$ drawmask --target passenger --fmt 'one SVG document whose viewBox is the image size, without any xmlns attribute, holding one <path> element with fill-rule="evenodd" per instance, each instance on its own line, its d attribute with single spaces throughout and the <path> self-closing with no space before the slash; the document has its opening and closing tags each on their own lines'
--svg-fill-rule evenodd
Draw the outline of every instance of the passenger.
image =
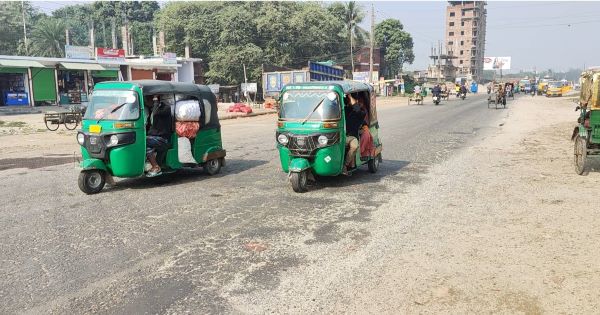
<svg viewBox="0 0 600 315">
<path fill-rule="evenodd" d="M 160 101 L 159 95 L 154 95 L 152 111 L 150 115 L 150 126 L 146 140 L 146 153 L 148 160 L 153 167 L 148 171 L 147 176 L 150 177 L 156 176 L 161 174 L 161 169 L 156 158 L 157 154 L 157 150 L 163 150 L 167 147 L 172 131 L 172 116 L 170 106 L 167 105 Z"/>
<path fill-rule="evenodd" d="M 358 139 L 360 130 L 365 123 L 366 112 L 359 105 L 357 100 L 352 94 L 347 97 L 349 101 L 346 105 L 345 111 L 346 129 L 346 145 L 348 149 L 345 157 L 345 161 L 342 173 L 348 175 L 348 169 L 355 168 L 355 155 L 359 145 Z"/>
</svg>

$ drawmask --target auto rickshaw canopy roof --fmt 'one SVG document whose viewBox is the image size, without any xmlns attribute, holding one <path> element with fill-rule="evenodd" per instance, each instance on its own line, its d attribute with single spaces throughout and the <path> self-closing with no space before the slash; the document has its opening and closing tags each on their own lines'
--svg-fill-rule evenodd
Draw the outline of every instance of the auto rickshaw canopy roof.
<svg viewBox="0 0 600 315">
<path fill-rule="evenodd" d="M 364 91 L 369 91 L 369 93 L 373 93 L 373 87 L 367 83 L 356 81 L 351 81 L 315 81 L 289 84 L 284 87 L 287 89 L 292 89 L 295 87 L 313 87 L 317 86 L 328 87 L 339 87 L 343 92 L 345 94 Z"/>
</svg>

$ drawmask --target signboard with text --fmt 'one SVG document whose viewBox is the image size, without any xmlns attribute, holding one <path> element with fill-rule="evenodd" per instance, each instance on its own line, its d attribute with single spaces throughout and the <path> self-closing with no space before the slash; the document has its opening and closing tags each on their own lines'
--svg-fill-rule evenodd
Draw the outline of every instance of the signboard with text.
<svg viewBox="0 0 600 315">
<path fill-rule="evenodd" d="M 98 61 L 111 62 L 125 62 L 125 50 L 123 49 L 119 49 L 103 48 L 100 47 L 96 48 L 96 58 Z"/>
<path fill-rule="evenodd" d="M 245 92 L 252 93 L 257 93 L 257 83 L 242 83 L 241 86 L 241 90 L 244 94 Z"/>
<path fill-rule="evenodd" d="M 511 66 L 511 57 L 484 57 L 483 69 L 486 70 L 510 70 Z"/>
<path fill-rule="evenodd" d="M 177 61 L 176 54 L 174 53 L 167 52 L 163 54 L 163 62 L 166 64 L 177 64 Z"/>
<path fill-rule="evenodd" d="M 86 46 L 79 46 L 65 45 L 65 58 L 70 59 L 93 59 L 92 56 L 92 50 L 90 47 Z"/>
</svg>

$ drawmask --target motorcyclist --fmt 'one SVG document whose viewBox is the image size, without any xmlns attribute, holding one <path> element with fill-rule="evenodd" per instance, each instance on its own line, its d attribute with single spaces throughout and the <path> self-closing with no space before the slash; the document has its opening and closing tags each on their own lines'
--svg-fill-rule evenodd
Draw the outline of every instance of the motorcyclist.
<svg viewBox="0 0 600 315">
<path fill-rule="evenodd" d="M 440 97 L 440 95 L 442 91 L 442 90 L 439 84 L 437 84 L 433 87 L 432 92 L 432 96 L 437 97 L 435 96 Z"/>
<path fill-rule="evenodd" d="M 460 87 L 460 94 L 461 94 L 466 97 L 467 91 L 467 89 L 465 85 L 463 83 Z"/>
</svg>

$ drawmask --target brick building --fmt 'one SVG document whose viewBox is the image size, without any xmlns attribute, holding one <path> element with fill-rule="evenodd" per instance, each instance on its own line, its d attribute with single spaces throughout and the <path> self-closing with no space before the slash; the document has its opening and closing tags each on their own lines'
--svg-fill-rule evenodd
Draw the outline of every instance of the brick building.
<svg viewBox="0 0 600 315">
<path fill-rule="evenodd" d="M 483 75 L 483 62 L 485 47 L 486 23 L 486 1 L 449 1 L 446 13 L 446 35 L 445 33 L 447 51 L 454 56 L 456 56 L 452 63 L 457 67 L 456 77 L 465 77 L 469 80 L 480 81 Z"/>
</svg>

